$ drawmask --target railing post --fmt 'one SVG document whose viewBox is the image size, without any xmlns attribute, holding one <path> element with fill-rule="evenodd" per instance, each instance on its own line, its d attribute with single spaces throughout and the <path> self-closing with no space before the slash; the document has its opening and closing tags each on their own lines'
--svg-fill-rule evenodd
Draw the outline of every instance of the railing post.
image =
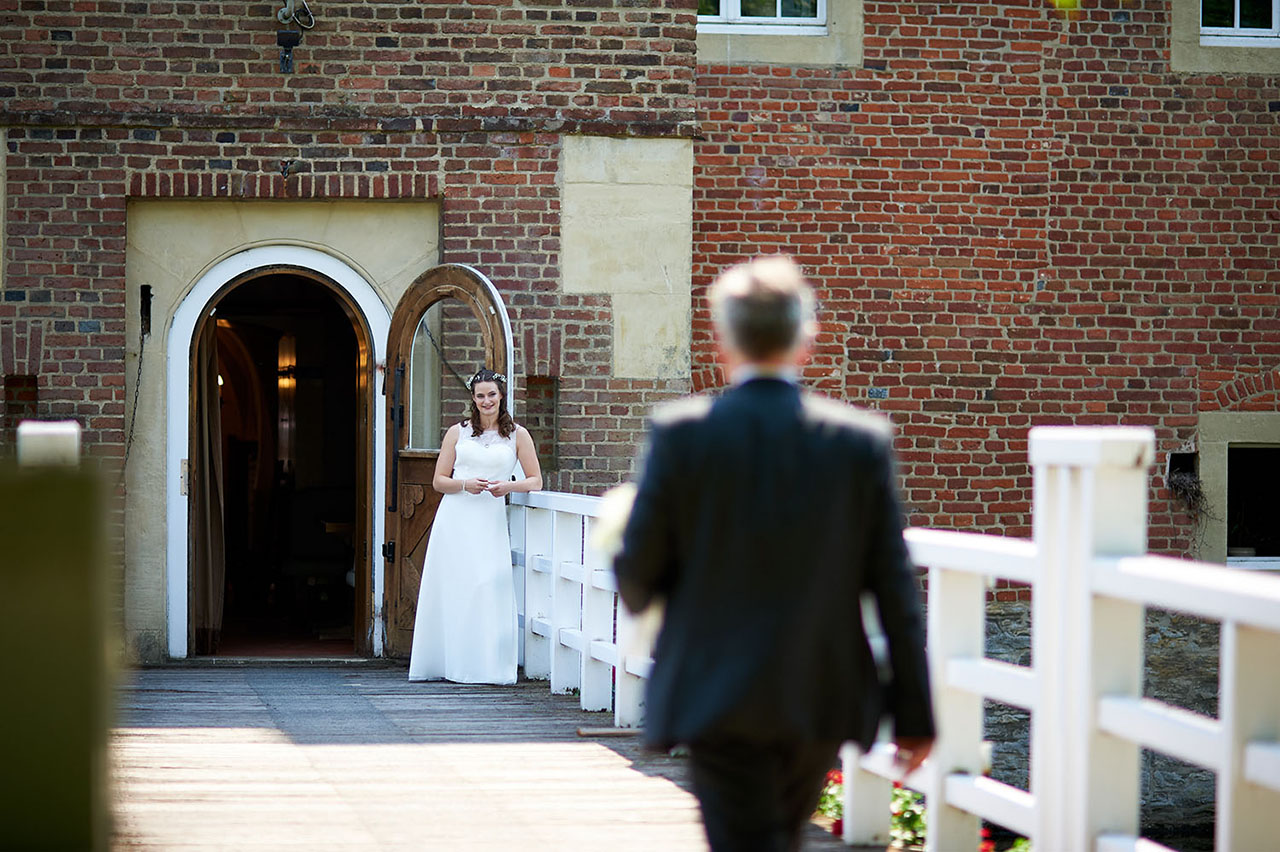
<svg viewBox="0 0 1280 852">
<path fill-rule="evenodd" d="M 892 782 L 861 767 L 863 752 L 857 743 L 847 742 L 840 747 L 840 755 L 843 778 L 843 801 L 842 840 L 848 845 L 886 845 L 890 842 Z"/>
<path fill-rule="evenodd" d="M 513 582 L 516 598 L 519 629 L 518 636 L 518 663 L 521 668 L 525 668 L 525 641 L 526 595 L 525 591 L 526 581 L 526 555 L 525 526 L 527 514 L 530 510 L 527 506 L 513 502 L 507 506 L 507 514 L 512 564 Z"/>
<path fill-rule="evenodd" d="M 525 677 L 532 679 L 549 679 L 551 670 L 551 631 L 539 632 L 541 624 L 549 624 L 552 604 L 551 574 L 545 570 L 552 552 L 553 533 L 552 529 L 554 513 L 550 510 L 527 507 L 525 521 L 525 616 L 524 639 Z"/>
<path fill-rule="evenodd" d="M 602 711 L 611 709 L 613 686 L 611 666 L 594 658 L 592 652 L 592 642 L 614 643 L 614 612 L 616 594 L 612 591 L 598 587 L 595 582 L 596 571 L 609 571 L 608 560 L 592 544 L 591 525 L 596 522 L 594 518 L 587 518 L 586 548 L 583 561 L 585 566 L 582 594 L 582 626 L 583 652 L 581 658 L 581 709 Z"/>
<path fill-rule="evenodd" d="M 577 571 L 578 577 L 565 576 L 563 570 L 566 563 L 581 565 L 583 542 L 583 516 L 563 511 L 555 511 L 553 526 L 553 545 L 551 553 L 552 585 L 551 653 L 550 688 L 552 693 L 561 694 L 580 688 L 581 662 L 578 651 L 561 641 L 561 630 L 581 632 L 581 620 L 583 587 L 580 581 L 581 571 Z"/>
<path fill-rule="evenodd" d="M 1280 679 L 1271 674 L 1280 656 L 1280 634 L 1225 621 L 1222 625 L 1219 717 L 1222 725 L 1224 754 L 1221 768 L 1217 774 L 1216 801 L 1217 807 L 1215 848 L 1222 850 L 1246 850 L 1274 848 L 1277 842 L 1276 829 L 1280 821 L 1280 792 L 1248 780 L 1246 748 L 1251 740 L 1276 741 L 1280 732 Z"/>
<path fill-rule="evenodd" d="M 1140 798 L 1140 751 L 1137 745 L 1098 731 L 1097 702 L 1101 695 L 1141 696 L 1143 652 L 1143 607 L 1114 599 L 1093 599 L 1093 557 L 1141 555 L 1146 549 L 1147 471 L 1153 458 L 1154 438 L 1151 429 L 1123 427 L 1038 427 L 1031 430 L 1029 443 L 1034 485 L 1034 538 L 1041 563 L 1033 595 L 1033 659 L 1040 691 L 1031 724 L 1031 791 L 1036 801 L 1036 828 L 1032 841 L 1035 848 L 1093 849 L 1099 833 L 1137 834 Z"/>
<path fill-rule="evenodd" d="M 981 775 L 983 770 L 982 747 L 983 701 L 981 695 L 948 686 L 947 664 L 952 658 L 981 659 L 984 653 L 986 588 L 984 578 L 979 575 L 931 568 L 929 574 L 927 617 L 928 652 L 932 693 L 936 697 L 937 727 L 944 734 L 938 738 L 930 757 L 925 790 L 928 828 L 925 852 L 953 849 L 976 849 L 979 842 L 979 820 L 975 815 L 951 806 L 946 799 L 946 780 L 950 773 Z"/>
<path fill-rule="evenodd" d="M 108 577 L 104 486 L 92 474 L 73 468 L 78 455 L 54 453 L 24 460 L 24 470 L 0 463 L 0 537 L 5 591 L 0 599 L 0 641 L 9 651 L 2 667 L 6 698 L 0 704 L 0 752 L 3 756 L 4 792 L 0 799 L 0 848 L 106 850 L 111 847 L 111 758 L 108 749 L 116 668 L 116 621 L 109 614 L 116 602 Z M 49 613 L 56 603 L 59 624 L 51 631 Z"/>
<path fill-rule="evenodd" d="M 652 653 L 651 641 L 644 641 L 639 638 L 643 630 L 642 619 L 652 617 L 649 613 L 633 616 L 619 598 L 615 603 L 617 630 L 617 664 L 615 668 L 615 727 L 642 727 L 644 720 L 645 677 L 631 671 L 638 659 L 650 657 Z"/>
<path fill-rule="evenodd" d="M 29 467 L 58 466 L 75 467 L 80 464 L 81 430 L 77 421 L 42 421 L 28 420 L 20 422 L 17 428 L 16 454 L 18 465 Z"/>
</svg>

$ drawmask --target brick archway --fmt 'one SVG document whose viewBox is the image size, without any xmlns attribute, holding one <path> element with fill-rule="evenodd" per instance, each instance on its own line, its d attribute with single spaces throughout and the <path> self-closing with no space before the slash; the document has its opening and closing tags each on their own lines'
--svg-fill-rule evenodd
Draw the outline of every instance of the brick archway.
<svg viewBox="0 0 1280 852">
<path fill-rule="evenodd" d="M 1239 377 L 1218 387 L 1211 398 L 1220 410 L 1241 411 L 1280 411 L 1280 367 L 1266 372 Z"/>
</svg>

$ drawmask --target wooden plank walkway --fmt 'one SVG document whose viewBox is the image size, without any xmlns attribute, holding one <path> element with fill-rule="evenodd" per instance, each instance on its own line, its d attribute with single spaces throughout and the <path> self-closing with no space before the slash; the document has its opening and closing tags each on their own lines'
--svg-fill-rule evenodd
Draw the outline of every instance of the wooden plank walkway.
<svg viewBox="0 0 1280 852">
<path fill-rule="evenodd" d="M 611 725 L 609 714 L 580 712 L 573 696 L 550 696 L 545 682 L 523 682 L 513 687 L 408 683 L 403 669 L 369 666 L 220 666 L 148 669 L 132 674 L 121 692 L 112 746 L 115 850 L 520 850 L 524 852 L 574 850 L 706 850 L 695 801 L 687 790 L 685 760 L 642 750 L 634 737 L 583 738 L 577 729 Z M 815 824 L 806 835 L 806 850 L 849 849 Z"/>
</svg>

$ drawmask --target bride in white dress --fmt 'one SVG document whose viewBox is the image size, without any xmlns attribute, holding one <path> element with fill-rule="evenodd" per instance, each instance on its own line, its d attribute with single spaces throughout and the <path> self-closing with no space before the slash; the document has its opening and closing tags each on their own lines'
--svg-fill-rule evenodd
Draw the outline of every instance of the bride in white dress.
<svg viewBox="0 0 1280 852">
<path fill-rule="evenodd" d="M 509 493 L 540 490 L 542 479 L 534 445 L 527 430 L 513 422 L 506 408 L 506 377 L 482 368 L 467 383 L 472 395 L 470 419 L 451 426 L 443 440 L 433 481 L 434 489 L 443 494 L 432 527 L 424 559 L 409 669 L 409 681 L 444 679 L 464 683 L 514 684 L 517 677 L 517 612 L 504 496 Z M 513 480 L 517 459 L 526 476 Z"/>
</svg>

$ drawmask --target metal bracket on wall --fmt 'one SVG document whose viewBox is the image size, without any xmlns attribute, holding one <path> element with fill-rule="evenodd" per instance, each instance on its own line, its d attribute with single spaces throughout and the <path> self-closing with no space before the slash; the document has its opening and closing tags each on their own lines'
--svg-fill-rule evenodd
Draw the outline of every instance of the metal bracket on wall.
<svg viewBox="0 0 1280 852">
<path fill-rule="evenodd" d="M 277 32 L 277 43 L 280 48 L 280 67 L 281 73 L 293 73 L 292 49 L 300 44 L 302 35 L 301 30 L 282 30 Z"/>
</svg>

